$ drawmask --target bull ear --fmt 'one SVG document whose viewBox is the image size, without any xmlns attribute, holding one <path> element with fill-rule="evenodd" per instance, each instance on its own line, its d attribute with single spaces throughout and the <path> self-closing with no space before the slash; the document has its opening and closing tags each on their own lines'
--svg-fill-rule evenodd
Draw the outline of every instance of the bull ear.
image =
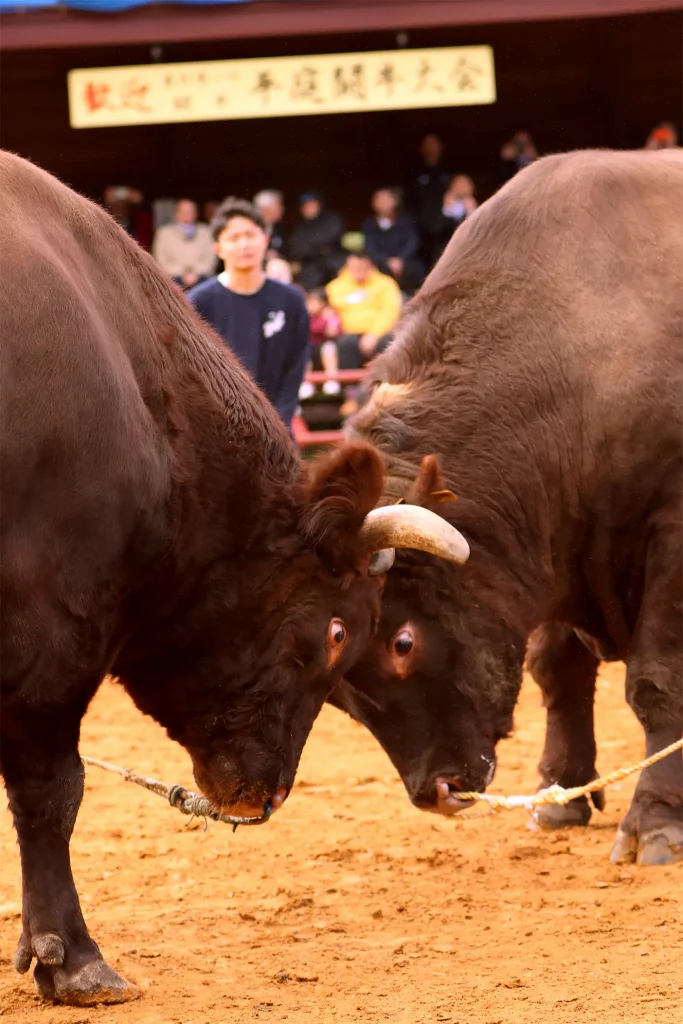
<svg viewBox="0 0 683 1024">
<path fill-rule="evenodd" d="M 302 529 L 309 541 L 330 566 L 339 572 L 350 572 L 368 563 L 369 555 L 361 533 L 365 517 L 377 504 L 381 496 L 384 478 L 384 468 L 380 455 L 373 446 L 362 442 L 348 442 L 308 465 L 308 493 L 302 517 Z"/>
<path fill-rule="evenodd" d="M 442 473 L 438 458 L 435 454 L 423 457 L 417 477 L 409 487 L 403 500 L 406 504 L 413 504 L 426 507 L 430 507 L 443 502 L 456 500 L 456 496 L 447 488 Z"/>
</svg>

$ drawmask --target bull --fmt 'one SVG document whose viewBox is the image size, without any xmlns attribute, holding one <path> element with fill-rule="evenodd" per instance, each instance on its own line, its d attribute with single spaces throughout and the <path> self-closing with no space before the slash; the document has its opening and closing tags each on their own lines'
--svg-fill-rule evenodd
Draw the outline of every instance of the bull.
<svg viewBox="0 0 683 1024">
<path fill-rule="evenodd" d="M 466 545 L 454 528 L 418 508 L 392 514 L 376 510 L 384 480 L 380 456 L 364 442 L 346 445 L 306 473 L 277 415 L 233 357 L 146 254 L 101 210 L 25 160 L 5 153 L 0 156 L 2 283 L 2 364 L 1 531 L 2 643 L 1 766 L 17 833 L 23 874 L 23 928 L 14 963 L 24 973 L 35 959 L 34 980 L 43 997 L 79 1005 L 129 1000 L 137 991 L 106 964 L 82 917 L 70 866 L 69 843 L 83 791 L 83 768 L 77 752 L 81 719 L 106 674 L 117 676 L 136 704 L 190 752 L 198 786 L 222 812 L 258 820 L 283 803 L 292 785 L 302 745 L 325 698 L 368 641 L 379 617 L 381 586 L 395 545 L 422 546 L 447 558 L 466 558 Z"/>
<path fill-rule="evenodd" d="M 484 789 L 494 775 L 497 742 L 511 730 L 525 659 L 542 690 L 547 713 L 546 741 L 539 767 L 543 785 L 579 786 L 596 778 L 593 706 L 599 662 L 617 658 L 627 662 L 626 696 L 645 733 L 647 755 L 682 737 L 683 726 L 683 153 L 617 153 L 601 151 L 545 157 L 518 175 L 461 226 L 405 315 L 391 347 L 375 364 L 371 399 L 350 424 L 349 433 L 376 446 L 388 467 L 382 505 L 407 500 L 439 513 L 467 537 L 473 556 L 461 570 L 410 550 L 399 555 L 384 592 L 381 624 L 366 653 L 330 698 L 371 730 L 390 755 L 416 806 L 452 815 L 464 806 L 458 792 Z M 631 805 L 618 831 L 611 859 L 657 865 L 683 859 L 683 759 L 676 752 L 642 772 Z M 592 810 L 584 796 L 565 806 L 540 811 L 544 826 L 586 824 Z M 449 488 L 458 498 L 444 503 Z"/>
</svg>

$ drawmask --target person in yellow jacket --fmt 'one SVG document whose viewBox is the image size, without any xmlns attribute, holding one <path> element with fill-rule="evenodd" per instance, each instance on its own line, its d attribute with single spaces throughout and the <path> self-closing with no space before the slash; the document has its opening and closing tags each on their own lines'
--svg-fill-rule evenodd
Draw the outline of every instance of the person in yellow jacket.
<svg viewBox="0 0 683 1024">
<path fill-rule="evenodd" d="M 366 252 L 350 253 L 339 276 L 328 284 L 326 290 L 329 303 L 340 318 L 342 334 L 337 340 L 340 369 L 360 369 L 372 358 L 385 349 L 391 340 L 391 333 L 400 316 L 402 300 L 399 287 L 393 278 L 378 271 Z"/>
</svg>

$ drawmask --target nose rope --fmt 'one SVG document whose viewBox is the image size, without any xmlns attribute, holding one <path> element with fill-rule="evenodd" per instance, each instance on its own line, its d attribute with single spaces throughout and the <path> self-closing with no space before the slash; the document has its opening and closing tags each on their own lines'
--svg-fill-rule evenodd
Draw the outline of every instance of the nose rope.
<svg viewBox="0 0 683 1024">
<path fill-rule="evenodd" d="M 258 817 L 246 817 L 224 814 L 203 795 L 192 792 L 177 784 L 171 785 L 139 774 L 127 768 L 118 766 L 92 757 L 82 756 L 81 760 L 85 765 L 97 767 L 119 775 L 126 781 L 132 782 L 154 793 L 167 799 L 170 805 L 186 815 L 227 823 L 233 826 L 233 832 L 241 825 L 255 825 L 265 823 L 272 815 L 272 806 L 270 800 L 265 802 L 263 815 Z"/>
<path fill-rule="evenodd" d="M 565 788 L 556 784 L 543 789 L 532 795 L 524 796 L 506 796 L 475 792 L 458 792 L 458 800 L 482 802 L 488 805 L 487 811 L 472 814 L 462 813 L 455 816 L 457 820 L 466 820 L 490 816 L 504 810 L 523 808 L 533 815 L 536 808 L 553 804 L 563 806 L 575 799 L 596 792 L 654 764 L 678 750 L 683 749 L 683 737 L 635 765 L 619 768 L 582 786 Z"/>
<path fill-rule="evenodd" d="M 634 765 L 617 769 L 582 786 L 566 788 L 556 785 L 545 788 L 532 795 L 518 796 L 508 796 L 474 792 L 458 792 L 458 800 L 487 803 L 487 811 L 470 814 L 464 813 L 456 815 L 454 820 L 463 821 L 486 817 L 504 810 L 523 808 L 533 815 L 536 808 L 553 804 L 563 806 L 575 799 L 596 792 L 654 764 L 673 753 L 683 748 L 683 737 Z M 204 796 L 192 792 L 177 784 L 171 785 L 140 775 L 132 770 L 83 755 L 80 760 L 86 765 L 97 767 L 119 775 L 126 781 L 132 782 L 167 799 L 170 805 L 186 815 L 208 819 L 233 825 L 233 833 L 239 825 L 255 825 L 265 823 L 273 813 L 270 801 L 265 802 L 263 815 L 258 817 L 244 817 L 224 814 Z"/>
</svg>

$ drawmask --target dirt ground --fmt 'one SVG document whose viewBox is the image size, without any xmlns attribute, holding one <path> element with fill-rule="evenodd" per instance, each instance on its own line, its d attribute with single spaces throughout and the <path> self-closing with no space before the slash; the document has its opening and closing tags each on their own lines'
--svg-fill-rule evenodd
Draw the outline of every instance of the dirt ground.
<svg viewBox="0 0 683 1024">
<path fill-rule="evenodd" d="M 11 960 L 19 930 L 20 886 L 18 856 L 8 814 L 0 816 L 0 1014 L 3 1020 L 69 1024 L 245 1024 L 249 1022 L 393 1022 L 397 1024 L 675 1024 L 683 1019 L 683 865 L 666 868 L 613 867 L 608 860 L 614 830 L 635 786 L 634 777 L 609 790 L 607 811 L 584 830 L 533 834 L 522 811 L 463 824 L 413 810 L 392 767 L 368 733 L 334 709 L 325 709 L 305 750 L 296 787 L 282 810 L 266 826 L 232 831 L 219 824 L 189 825 L 161 799 L 98 769 L 91 769 L 72 847 L 74 870 L 86 918 L 109 963 L 140 986 L 142 998 L 124 1006 L 81 1010 L 40 1004 L 30 976 L 14 975 Z M 155 724 L 139 715 L 121 689 L 106 683 L 84 722 L 82 751 L 168 781 L 192 785 L 188 758 Z M 526 682 L 518 711 L 515 736 L 500 746 L 500 765 L 492 792 L 533 792 L 545 722 L 538 691 Z M 623 668 L 609 665 L 601 675 L 598 701 L 599 769 L 604 772 L 641 758 L 641 732 L 623 697 Z"/>
</svg>

